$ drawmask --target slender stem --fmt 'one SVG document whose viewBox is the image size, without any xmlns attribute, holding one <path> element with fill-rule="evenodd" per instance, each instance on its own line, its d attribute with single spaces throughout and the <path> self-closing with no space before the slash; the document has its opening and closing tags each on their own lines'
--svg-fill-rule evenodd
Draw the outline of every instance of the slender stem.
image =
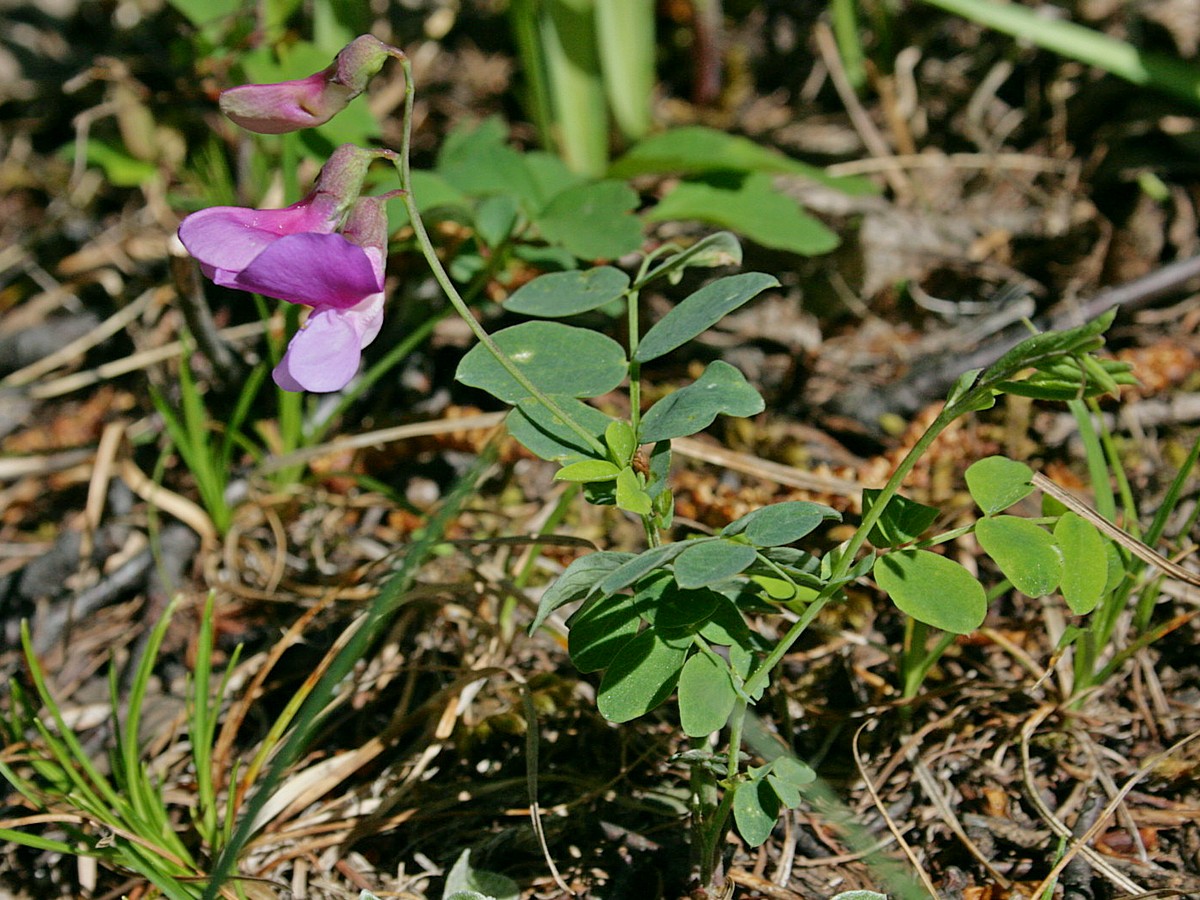
<svg viewBox="0 0 1200 900">
<path fill-rule="evenodd" d="M 809 625 L 840 589 L 847 574 L 853 566 L 856 555 L 866 541 L 868 535 L 916 463 L 936 438 L 958 416 L 957 408 L 946 406 L 899 464 L 851 538 L 840 551 L 827 584 L 759 666 L 745 685 L 746 693 L 752 696 L 764 685 L 771 673 Z"/>
<path fill-rule="evenodd" d="M 411 190 L 410 151 L 414 89 L 410 59 L 406 57 L 401 59 L 406 84 L 401 151 L 395 163 L 398 168 L 405 204 L 418 246 L 429 265 L 436 280 L 458 314 L 468 326 L 478 341 L 487 349 L 506 372 L 517 384 L 574 432 L 600 457 L 607 455 L 605 445 L 579 423 L 568 415 L 548 396 L 533 384 L 525 373 L 501 350 L 474 316 L 454 285 L 441 263 L 426 230 Z"/>
<path fill-rule="evenodd" d="M 631 290 L 626 293 L 627 303 L 627 319 L 629 363 L 628 369 L 629 385 L 630 419 L 635 435 L 640 425 L 641 388 L 640 381 L 640 363 L 634 358 L 639 342 L 639 301 L 640 291 Z"/>
</svg>

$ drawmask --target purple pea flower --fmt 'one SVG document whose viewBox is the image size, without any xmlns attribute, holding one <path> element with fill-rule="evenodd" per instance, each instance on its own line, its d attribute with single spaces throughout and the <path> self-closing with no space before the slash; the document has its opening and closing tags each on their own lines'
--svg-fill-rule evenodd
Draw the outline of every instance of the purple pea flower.
<svg viewBox="0 0 1200 900">
<path fill-rule="evenodd" d="M 387 236 L 385 198 L 370 197 L 358 199 L 349 216 L 343 234 L 291 236 L 304 240 L 288 246 L 254 275 L 253 280 L 263 279 L 262 285 L 251 289 L 287 300 L 313 305 L 313 311 L 291 340 L 287 350 L 273 372 L 274 381 L 284 390 L 322 392 L 341 390 L 358 371 L 362 350 L 377 337 L 383 321 L 385 252 Z"/>
<path fill-rule="evenodd" d="M 370 151 L 347 145 L 337 149 L 324 168 L 312 192 L 302 201 L 284 209 L 260 210 L 237 207 L 214 207 L 189 215 L 180 225 L 179 238 L 216 284 L 313 307 L 313 312 L 294 338 L 272 377 L 284 390 L 324 392 L 342 389 L 356 373 L 363 348 L 375 338 L 382 323 L 385 249 L 388 234 L 384 198 L 358 197 L 371 159 L 392 155 L 390 151 Z"/>
</svg>

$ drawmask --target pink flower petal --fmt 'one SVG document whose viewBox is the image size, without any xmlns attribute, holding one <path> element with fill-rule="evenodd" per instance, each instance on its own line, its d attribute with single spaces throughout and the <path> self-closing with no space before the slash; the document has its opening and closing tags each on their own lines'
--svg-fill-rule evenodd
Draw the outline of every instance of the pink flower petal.
<svg viewBox="0 0 1200 900">
<path fill-rule="evenodd" d="M 220 109 L 234 122 L 250 131 L 266 134 L 278 134 L 323 124 L 346 105 L 350 91 L 338 85 L 329 85 L 326 71 L 322 71 L 304 79 L 270 84 L 250 84 L 223 91 L 220 98 Z"/>
<path fill-rule="evenodd" d="M 329 233 L 339 224 L 329 202 L 315 203 L 306 200 L 285 209 L 261 210 L 237 207 L 213 207 L 196 212 L 185 218 L 179 228 L 179 237 L 191 255 L 199 261 L 206 274 L 213 278 L 215 272 L 236 273 L 249 265 L 264 249 L 283 235 L 304 232 Z"/>
<path fill-rule="evenodd" d="M 369 295 L 383 291 L 382 275 L 362 248 L 351 243 L 339 234 L 288 234 L 273 242 L 229 282 L 232 287 L 318 308 L 346 309 L 357 304 Z"/>
<path fill-rule="evenodd" d="M 329 392 L 339 390 L 347 384 L 358 370 L 361 354 L 361 345 L 359 332 L 347 316 L 336 310 L 321 310 L 313 313 L 292 339 L 284 356 L 273 372 L 274 381 L 284 390 L 295 391 Z"/>
</svg>

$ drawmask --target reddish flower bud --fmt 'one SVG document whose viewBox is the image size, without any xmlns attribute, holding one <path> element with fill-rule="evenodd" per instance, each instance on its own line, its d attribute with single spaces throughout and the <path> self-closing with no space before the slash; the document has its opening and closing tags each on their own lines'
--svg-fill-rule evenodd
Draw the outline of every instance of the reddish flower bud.
<svg viewBox="0 0 1200 900">
<path fill-rule="evenodd" d="M 304 79 L 271 84 L 249 84 L 223 91 L 220 98 L 220 108 L 234 122 L 250 131 L 266 134 L 279 134 L 319 125 L 329 120 L 365 89 L 371 77 L 378 73 L 388 57 L 401 58 L 402 52 L 369 35 L 362 35 L 343 48 L 327 68 Z"/>
</svg>

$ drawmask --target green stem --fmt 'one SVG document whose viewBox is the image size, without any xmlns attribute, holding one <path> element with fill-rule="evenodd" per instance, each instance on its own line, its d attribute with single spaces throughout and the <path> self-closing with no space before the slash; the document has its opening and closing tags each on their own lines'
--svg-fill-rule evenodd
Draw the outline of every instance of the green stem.
<svg viewBox="0 0 1200 900">
<path fill-rule="evenodd" d="M 411 189 L 410 150 L 414 94 L 411 61 L 405 56 L 401 61 L 406 84 L 401 151 L 395 163 L 399 172 L 404 201 L 414 232 L 414 236 L 436 280 L 458 314 L 468 326 L 478 341 L 487 349 L 506 372 L 517 384 L 574 432 L 600 457 L 606 457 L 606 447 L 584 427 L 565 413 L 551 398 L 533 384 L 524 372 L 501 350 L 474 316 L 454 285 L 438 257 L 426 230 Z"/>
<path fill-rule="evenodd" d="M 747 682 L 745 688 L 746 693 L 753 696 L 764 686 L 770 674 L 824 607 L 839 591 L 847 574 L 853 566 L 856 554 L 867 540 L 868 535 L 882 515 L 891 499 L 897 494 L 904 480 L 935 439 L 958 415 L 958 406 L 946 406 L 899 464 L 856 530 L 839 554 L 826 586 L 810 604 L 798 620 L 775 646 Z"/>
</svg>

